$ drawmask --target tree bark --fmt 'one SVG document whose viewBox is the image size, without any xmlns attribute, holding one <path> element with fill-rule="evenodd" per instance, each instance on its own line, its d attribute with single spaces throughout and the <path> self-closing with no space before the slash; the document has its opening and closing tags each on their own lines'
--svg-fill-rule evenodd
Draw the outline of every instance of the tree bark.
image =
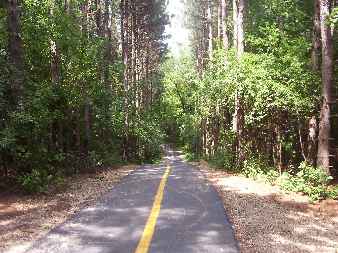
<svg viewBox="0 0 338 253">
<path fill-rule="evenodd" d="M 121 0 L 121 30 L 122 52 L 122 56 L 124 67 L 123 79 L 124 93 L 124 106 L 123 104 L 124 112 L 124 136 L 123 155 L 123 159 L 126 160 L 128 159 L 128 154 L 129 136 L 128 132 L 129 128 L 129 98 L 128 100 L 129 92 L 129 70 L 128 66 L 129 60 L 129 43 L 128 45 L 129 33 L 128 35 L 129 24 L 128 20 L 129 20 L 128 12 L 129 4 L 128 0 Z"/>
<path fill-rule="evenodd" d="M 238 47 L 238 0 L 233 0 L 233 45 L 235 49 L 236 51 Z"/>
<path fill-rule="evenodd" d="M 59 49 L 56 43 L 51 36 L 50 41 L 50 46 L 51 60 L 50 64 L 51 78 L 52 83 L 55 89 L 56 88 L 59 86 L 60 78 L 60 60 Z M 52 2 L 52 6 L 50 8 L 50 14 L 51 18 L 53 18 L 54 12 L 54 2 Z"/>
<path fill-rule="evenodd" d="M 222 0 L 218 0 L 218 6 L 217 11 L 218 9 L 217 22 L 218 20 L 217 27 L 217 37 L 219 41 L 222 39 L 222 28 L 223 30 L 222 25 Z"/>
<path fill-rule="evenodd" d="M 318 145 L 317 166 L 322 168 L 326 173 L 330 175 L 330 148 L 331 126 L 330 118 L 331 116 L 331 106 L 335 103 L 334 99 L 333 88 L 333 44 L 331 27 L 326 22 L 328 17 L 330 13 L 330 0 L 320 0 L 320 15 L 321 31 L 322 53 L 322 106 L 320 116 L 319 132 Z"/>
<path fill-rule="evenodd" d="M 309 121 L 308 132 L 309 130 L 308 137 L 308 144 L 307 159 L 310 165 L 315 166 L 316 155 L 317 147 L 317 137 L 318 127 L 317 120 L 315 116 L 313 116 Z"/>
<path fill-rule="evenodd" d="M 311 54 L 312 66 L 313 71 L 319 71 L 320 69 L 320 64 L 321 36 L 320 16 L 320 0 L 314 0 L 314 16 L 313 25 L 312 44 L 312 50 Z"/>
<path fill-rule="evenodd" d="M 210 0 L 208 0 L 207 14 L 208 32 L 208 49 L 209 57 L 210 61 L 212 59 L 213 49 L 213 30 L 212 13 L 212 4 Z"/>
<path fill-rule="evenodd" d="M 84 118 L 85 130 L 84 149 L 85 153 L 89 154 L 89 148 L 91 141 L 91 104 L 89 95 L 87 89 L 85 89 L 85 93 L 84 110 Z M 88 30 L 89 20 L 89 11 L 91 4 L 91 0 L 85 0 L 85 1 L 82 6 L 82 31 L 85 41 L 89 36 Z M 87 44 L 86 41 L 85 44 Z"/>
<path fill-rule="evenodd" d="M 239 166 L 242 163 L 245 157 L 243 145 L 244 143 L 244 138 L 243 140 L 245 120 L 244 116 L 243 103 L 241 97 L 241 91 L 237 88 L 235 95 L 235 107 L 234 122 L 235 126 L 234 128 L 236 132 L 236 146 L 238 159 L 237 162 Z M 234 43 L 238 59 L 240 59 L 244 52 L 244 10 L 245 4 L 244 0 L 234 0 L 233 5 L 234 3 L 234 36 L 236 36 L 234 39 Z"/>
<path fill-rule="evenodd" d="M 238 8 L 237 21 L 237 56 L 240 57 L 241 57 L 244 52 L 244 16 L 245 4 L 245 0 L 238 0 L 238 5 L 237 3 Z"/>
<path fill-rule="evenodd" d="M 221 0 L 221 17 L 222 35 L 223 47 L 226 52 L 229 48 L 229 40 L 227 32 L 228 28 L 227 27 L 228 7 L 228 3 L 226 2 L 229 0 Z"/>
<path fill-rule="evenodd" d="M 10 80 L 11 88 L 10 86 L 11 94 L 11 104 L 13 105 L 13 109 L 18 109 L 18 107 L 22 107 L 22 99 L 24 90 L 23 85 L 24 78 L 23 61 L 23 49 L 21 36 L 20 17 L 20 0 L 8 0 L 7 5 L 7 18 L 8 40 L 8 58 L 10 74 Z"/>
</svg>

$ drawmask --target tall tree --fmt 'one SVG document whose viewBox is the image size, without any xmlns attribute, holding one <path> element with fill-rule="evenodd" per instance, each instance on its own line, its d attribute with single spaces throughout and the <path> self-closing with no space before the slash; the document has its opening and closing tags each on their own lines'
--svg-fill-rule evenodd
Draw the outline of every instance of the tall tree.
<svg viewBox="0 0 338 253">
<path fill-rule="evenodd" d="M 313 23 L 312 42 L 312 49 L 311 53 L 312 67 L 314 71 L 319 71 L 320 69 L 320 64 L 321 44 L 321 30 L 320 11 L 320 0 L 314 0 L 314 8 Z"/>
<path fill-rule="evenodd" d="M 319 133 L 318 140 L 318 145 L 317 166 L 321 167 L 327 174 L 330 174 L 330 156 L 331 152 L 330 148 L 331 126 L 331 111 L 332 105 L 336 103 L 334 94 L 333 71 L 333 45 L 332 30 L 330 24 L 328 23 L 328 19 L 330 12 L 331 0 L 320 0 L 320 21 L 321 33 L 322 55 L 322 103 L 320 115 Z"/>
<path fill-rule="evenodd" d="M 208 36 L 208 49 L 209 59 L 212 59 L 213 49 L 213 10 L 212 1 L 210 0 L 208 0 L 207 5 L 207 18 Z"/>
<path fill-rule="evenodd" d="M 227 23 L 228 15 L 228 0 L 221 0 L 221 20 L 222 34 L 222 38 L 224 50 L 228 50 L 229 46 L 228 29 Z"/>
<path fill-rule="evenodd" d="M 20 14 L 21 4 L 21 0 L 8 0 L 7 5 L 7 17 L 8 39 L 8 57 L 10 73 L 11 95 L 11 103 L 15 109 L 22 104 L 22 98 L 24 90 L 23 83 L 24 79 L 23 58 L 23 50 L 21 34 Z"/>
<path fill-rule="evenodd" d="M 236 137 L 237 145 L 236 144 L 238 159 L 238 164 L 242 163 L 244 159 L 244 126 L 245 122 L 244 121 L 244 117 L 243 102 L 241 96 L 241 90 L 237 88 L 235 96 L 235 102 L 234 125 L 234 129 L 236 133 Z M 240 59 L 244 52 L 244 18 L 245 0 L 233 0 L 233 4 L 234 34 L 234 46 L 236 50 L 237 58 Z"/>
</svg>

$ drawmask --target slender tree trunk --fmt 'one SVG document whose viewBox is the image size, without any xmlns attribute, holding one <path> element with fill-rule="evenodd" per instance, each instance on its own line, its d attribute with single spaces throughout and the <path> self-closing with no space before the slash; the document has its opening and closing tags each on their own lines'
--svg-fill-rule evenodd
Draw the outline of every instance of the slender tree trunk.
<svg viewBox="0 0 338 253">
<path fill-rule="evenodd" d="M 96 32 L 98 36 L 103 37 L 104 35 L 104 13 L 103 8 L 104 10 L 103 3 L 100 1 L 102 0 L 95 0 L 95 4 L 96 8 L 95 12 L 96 30 Z M 105 0 L 106 4 L 110 1 L 109 0 Z"/>
<path fill-rule="evenodd" d="M 244 132 L 244 123 L 245 125 L 244 118 L 244 114 L 243 107 L 239 91 L 236 91 L 235 96 L 235 105 L 234 124 L 234 130 L 236 133 L 236 147 L 238 159 L 238 165 L 239 165 L 243 162 L 244 158 L 244 150 L 243 146 L 244 142 L 243 138 Z"/>
<path fill-rule="evenodd" d="M 50 51 L 51 57 L 50 64 L 51 80 L 53 87 L 54 92 L 57 93 L 57 92 L 60 88 L 60 51 L 58 46 L 52 35 L 51 36 L 49 41 L 50 43 Z M 57 149 L 61 151 L 63 150 L 64 139 L 63 132 L 63 126 L 61 121 L 57 119 L 56 118 L 52 124 L 53 125 L 52 130 L 53 131 L 52 136 L 54 136 L 53 145 L 55 150 L 56 149 Z M 53 19 L 55 5 L 54 0 L 51 2 L 50 11 L 50 18 Z M 55 105 L 59 107 L 59 104 Z"/>
<path fill-rule="evenodd" d="M 87 95 L 85 102 L 84 109 L 84 113 L 85 131 L 85 151 L 88 155 L 89 150 L 89 146 L 91 142 L 91 106 L 90 101 Z"/>
<path fill-rule="evenodd" d="M 87 89 L 85 89 L 85 93 L 86 93 L 85 97 L 84 106 L 84 118 L 85 130 L 84 149 L 85 153 L 89 154 L 89 148 L 91 141 L 91 104 L 89 95 Z M 85 40 L 87 40 L 89 36 L 88 30 L 89 20 L 89 11 L 91 4 L 91 0 L 85 0 L 85 1 L 82 6 L 82 16 L 83 14 L 82 21 L 82 32 Z M 87 42 L 85 42 L 86 46 Z"/>
<path fill-rule="evenodd" d="M 238 5 L 237 24 L 237 53 L 238 57 L 241 57 L 244 52 L 244 16 L 245 4 L 245 0 L 238 0 Z"/>
<path fill-rule="evenodd" d="M 330 0 L 320 0 L 320 14 L 321 30 L 322 52 L 322 106 L 320 115 L 319 134 L 318 147 L 317 166 L 322 168 L 327 174 L 330 174 L 330 148 L 331 126 L 330 118 L 331 116 L 331 106 L 335 103 L 334 99 L 333 80 L 333 44 L 331 27 L 327 23 L 326 21 L 330 13 Z"/>
<path fill-rule="evenodd" d="M 227 30 L 228 30 L 227 26 L 228 8 L 228 0 L 221 0 L 221 12 L 222 12 L 221 16 L 222 36 L 223 46 L 225 51 L 227 51 L 229 47 L 229 40 Z"/>
<path fill-rule="evenodd" d="M 70 13 L 70 0 L 64 0 L 64 7 L 65 13 L 69 15 Z"/>
<path fill-rule="evenodd" d="M 275 130 L 276 132 L 276 147 L 277 155 L 276 153 L 277 161 L 277 166 L 281 176 L 282 173 L 283 165 L 283 159 L 282 142 L 282 135 L 281 128 L 280 124 L 276 124 Z"/>
<path fill-rule="evenodd" d="M 207 15 L 208 31 L 208 49 L 209 57 L 210 61 L 212 59 L 213 49 L 213 30 L 212 13 L 212 2 L 209 0 L 208 1 Z"/>
<path fill-rule="evenodd" d="M 243 146 L 244 142 L 244 124 L 245 126 L 243 103 L 241 97 L 241 92 L 237 88 L 235 96 L 235 109 L 234 122 L 235 126 L 234 128 L 236 132 L 236 138 L 237 144 L 236 146 L 238 158 L 238 166 L 243 162 L 245 154 L 244 155 L 244 150 Z M 244 10 L 245 4 L 244 0 L 234 0 L 234 35 L 236 35 L 234 42 L 238 59 L 241 58 L 244 52 Z"/>
<path fill-rule="evenodd" d="M 129 92 L 129 69 L 128 65 L 129 61 L 129 54 L 128 39 L 129 35 L 128 33 L 129 25 L 128 21 L 129 17 L 128 12 L 129 3 L 128 0 L 121 0 L 121 30 L 122 52 L 122 56 L 124 67 L 123 79 L 124 91 L 124 129 L 124 136 L 123 159 L 127 161 L 128 155 L 129 135 L 128 130 L 129 132 L 129 98 L 128 100 Z"/>
<path fill-rule="evenodd" d="M 308 134 L 308 144 L 307 159 L 309 163 L 313 166 L 315 166 L 317 146 L 317 137 L 318 127 L 317 120 L 315 116 L 312 116 L 310 120 L 309 119 L 308 129 L 309 133 Z"/>
<path fill-rule="evenodd" d="M 233 45 L 235 49 L 236 51 L 238 47 L 238 0 L 233 0 Z"/>
<path fill-rule="evenodd" d="M 59 86 L 60 82 L 60 56 L 59 49 L 56 43 L 53 39 L 50 39 L 50 43 L 51 61 L 51 66 L 50 64 L 51 70 L 51 78 L 53 86 L 56 88 Z"/>
<path fill-rule="evenodd" d="M 312 49 L 311 56 L 312 64 L 312 68 L 315 72 L 320 70 L 320 60 L 321 40 L 321 35 L 320 16 L 320 0 L 314 0 L 314 18 L 313 25 L 312 44 Z"/>
<path fill-rule="evenodd" d="M 223 30 L 222 23 L 222 4 L 221 0 L 218 0 L 218 6 L 217 11 L 218 9 L 217 22 L 218 20 L 217 27 L 217 37 L 220 42 L 222 38 L 222 28 Z"/>
<path fill-rule="evenodd" d="M 23 49 L 21 36 L 20 17 L 20 10 L 21 0 L 8 0 L 7 5 L 7 18 L 8 40 L 8 58 L 10 74 L 10 80 L 11 88 L 10 86 L 11 94 L 11 104 L 13 105 L 13 109 L 17 109 L 17 108 L 22 106 L 22 99 L 24 90 L 23 85 L 24 78 L 23 61 Z"/>
<path fill-rule="evenodd" d="M 102 35 L 105 39 L 104 51 L 102 63 L 102 80 L 109 94 L 112 95 L 112 81 L 110 75 L 110 67 L 113 63 L 114 62 L 113 43 L 113 34 L 112 29 L 113 25 L 112 4 L 111 0 L 106 0 L 105 2 L 102 23 L 103 28 L 102 29 Z"/>
</svg>

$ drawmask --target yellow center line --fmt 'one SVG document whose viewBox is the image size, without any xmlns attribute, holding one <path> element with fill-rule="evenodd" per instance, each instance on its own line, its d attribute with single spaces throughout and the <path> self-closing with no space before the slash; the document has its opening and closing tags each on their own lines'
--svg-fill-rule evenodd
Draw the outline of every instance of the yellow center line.
<svg viewBox="0 0 338 253">
<path fill-rule="evenodd" d="M 161 204 L 163 198 L 165 186 L 169 176 L 170 172 L 170 166 L 168 165 L 166 170 L 162 178 L 156 194 L 152 209 L 150 215 L 148 219 L 141 238 L 137 247 L 135 253 L 147 253 L 149 249 L 152 238 L 154 233 L 157 220 L 158 217 L 160 212 Z"/>
</svg>

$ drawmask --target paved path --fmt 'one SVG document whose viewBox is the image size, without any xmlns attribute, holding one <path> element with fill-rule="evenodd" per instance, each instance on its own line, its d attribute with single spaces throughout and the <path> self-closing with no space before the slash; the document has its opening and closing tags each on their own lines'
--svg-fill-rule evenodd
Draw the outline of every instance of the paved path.
<svg viewBox="0 0 338 253">
<path fill-rule="evenodd" d="M 205 180 L 201 173 L 193 168 L 171 152 L 160 165 L 144 166 L 126 177 L 94 205 L 84 209 L 62 225 L 54 229 L 45 237 L 35 243 L 26 253 L 135 253 L 214 253 L 221 252 L 230 253 L 239 252 L 232 228 L 228 221 L 221 201 L 216 192 Z M 161 184 L 163 189 L 161 194 Z"/>
</svg>

